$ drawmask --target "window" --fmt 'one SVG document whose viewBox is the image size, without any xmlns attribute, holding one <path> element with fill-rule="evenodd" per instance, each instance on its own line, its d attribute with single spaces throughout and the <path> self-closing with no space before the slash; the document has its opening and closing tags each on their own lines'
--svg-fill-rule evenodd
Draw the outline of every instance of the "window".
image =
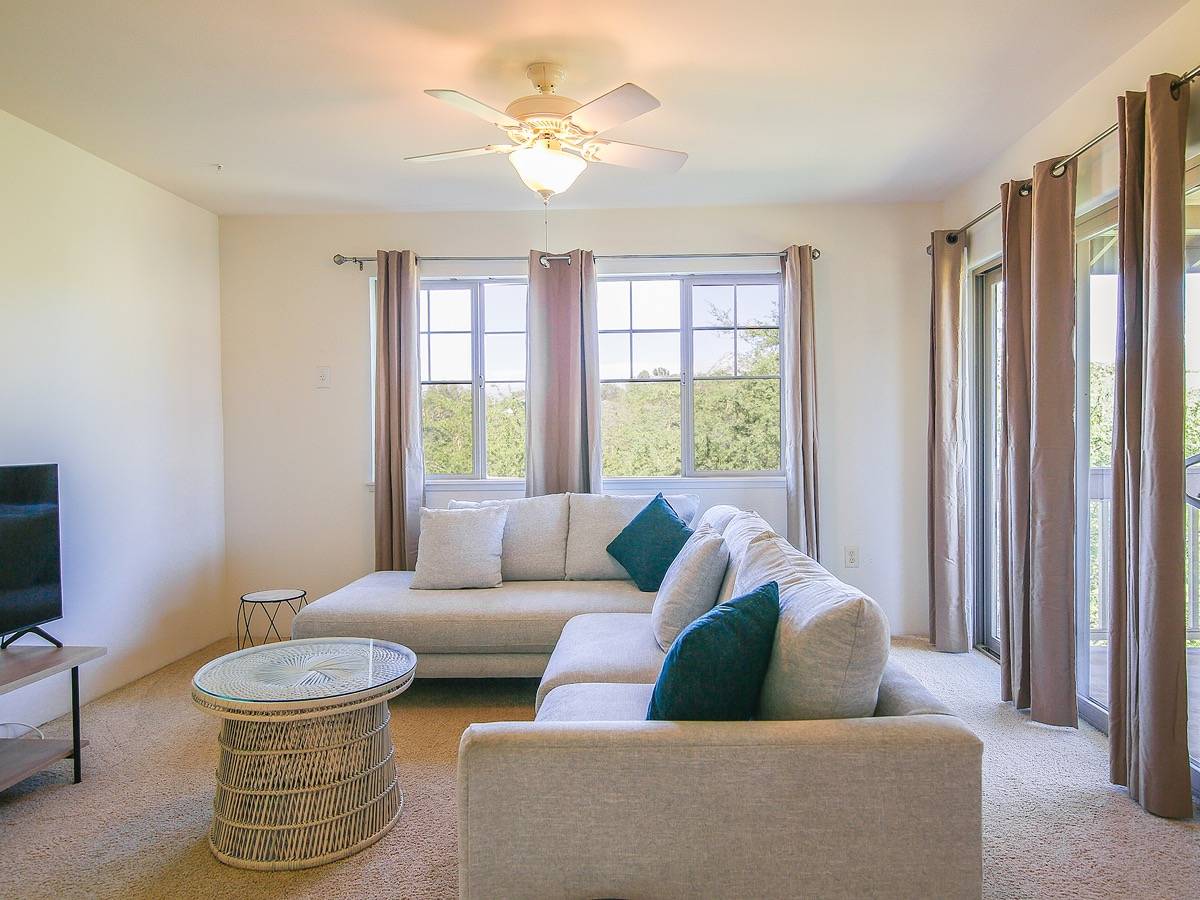
<svg viewBox="0 0 1200 900">
<path fill-rule="evenodd" d="M 605 477 L 649 477 L 727 474 L 778 474 L 781 462 L 781 406 L 779 319 L 780 277 L 752 276 L 601 278 L 598 291 L 603 466 Z"/>
<path fill-rule="evenodd" d="M 999 630 L 999 511 L 1001 423 L 1004 417 L 1003 398 L 1000 391 L 1003 351 L 1004 289 L 1002 267 L 994 264 L 975 275 L 975 286 L 977 333 L 975 338 L 977 351 L 976 403 L 979 414 L 977 524 L 977 587 L 976 644 L 996 655 L 1000 653 Z"/>
<path fill-rule="evenodd" d="M 423 280 L 420 292 L 419 360 L 421 384 L 422 433 L 427 478 L 523 478 L 525 473 L 526 282 L 515 280 L 457 281 Z M 371 279 L 372 323 L 372 355 L 374 351 L 375 279 Z M 372 410 L 375 402 L 372 382 Z"/>
</svg>

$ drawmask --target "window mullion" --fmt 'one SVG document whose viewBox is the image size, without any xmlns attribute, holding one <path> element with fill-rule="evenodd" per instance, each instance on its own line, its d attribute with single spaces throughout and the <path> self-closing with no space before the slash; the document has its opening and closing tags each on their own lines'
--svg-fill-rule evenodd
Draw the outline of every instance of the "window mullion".
<svg viewBox="0 0 1200 900">
<path fill-rule="evenodd" d="M 680 287 L 680 337 L 681 345 L 680 352 L 681 368 L 680 373 L 681 395 L 681 457 L 682 474 L 686 477 L 692 476 L 694 471 L 693 354 L 692 327 L 692 296 L 693 278 L 683 278 Z"/>
<path fill-rule="evenodd" d="M 482 283 L 476 282 L 471 286 L 472 298 L 472 396 L 473 456 L 474 478 L 482 479 L 487 477 L 486 466 L 486 430 L 484 376 L 484 352 L 482 296 Z"/>
</svg>

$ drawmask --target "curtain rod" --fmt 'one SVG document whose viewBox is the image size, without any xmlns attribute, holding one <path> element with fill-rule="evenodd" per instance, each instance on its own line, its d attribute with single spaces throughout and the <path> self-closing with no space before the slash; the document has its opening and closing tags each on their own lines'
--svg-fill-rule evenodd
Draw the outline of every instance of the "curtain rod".
<svg viewBox="0 0 1200 900">
<path fill-rule="evenodd" d="M 747 258 L 782 258 L 786 252 L 770 252 L 689 253 L 639 254 L 598 254 L 593 257 L 597 260 L 632 259 L 710 259 Z M 427 262 L 520 262 L 527 261 L 528 256 L 418 256 L 419 260 Z M 339 266 L 349 263 L 356 263 L 362 272 L 364 263 L 378 261 L 376 256 L 346 256 L 337 253 L 331 260 Z M 542 266 L 548 269 L 550 261 L 561 260 L 571 261 L 569 254 L 554 254 L 544 253 L 539 259 Z M 811 250 L 812 260 L 821 258 L 821 251 L 813 246 Z"/>
<path fill-rule="evenodd" d="M 1119 123 L 1115 123 L 1086 142 L 1072 153 L 1065 157 L 1051 169 L 1051 174 L 1058 178 L 1064 172 L 1067 164 L 1078 158 L 1087 151 L 1118 130 Z M 947 233 L 946 239 L 949 244 L 957 243 L 959 236 L 981 221 L 1000 210 L 1002 204 L 997 204 L 976 216 L 959 229 Z M 1200 66 L 1196 66 L 1171 83 L 1171 89 L 1174 94 L 1183 85 L 1191 82 L 1200 76 Z M 1021 196 L 1028 196 L 1029 190 L 1022 188 Z M 932 246 L 926 246 L 927 255 L 932 255 Z"/>
</svg>

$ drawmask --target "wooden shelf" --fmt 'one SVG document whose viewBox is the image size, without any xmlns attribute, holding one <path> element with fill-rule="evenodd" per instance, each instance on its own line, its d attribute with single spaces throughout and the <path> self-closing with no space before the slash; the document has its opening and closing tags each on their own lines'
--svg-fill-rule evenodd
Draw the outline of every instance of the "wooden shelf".
<svg viewBox="0 0 1200 900">
<path fill-rule="evenodd" d="M 2 738 L 0 742 L 0 791 L 40 772 L 56 761 L 73 757 L 74 751 L 72 740 L 59 740 L 28 738 Z M 81 740 L 80 747 L 87 746 L 87 740 Z"/>
<path fill-rule="evenodd" d="M 0 651 L 0 695 L 70 669 L 106 654 L 106 648 L 93 646 L 69 646 L 60 648 L 50 646 L 14 645 Z"/>
</svg>

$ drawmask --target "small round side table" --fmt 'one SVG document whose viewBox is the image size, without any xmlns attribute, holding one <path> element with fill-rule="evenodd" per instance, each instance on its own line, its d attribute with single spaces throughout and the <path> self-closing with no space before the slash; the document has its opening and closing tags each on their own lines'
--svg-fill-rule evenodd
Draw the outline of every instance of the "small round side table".
<svg viewBox="0 0 1200 900">
<path fill-rule="evenodd" d="M 263 643 L 269 642 L 273 633 L 276 641 L 285 641 L 277 628 L 276 619 L 281 605 L 286 603 L 294 616 L 307 604 L 306 591 L 302 589 L 274 589 L 257 591 L 245 594 L 240 597 L 236 630 L 239 650 L 246 646 L 253 647 L 255 643 L 251 629 L 251 623 L 257 610 L 261 607 L 267 618 L 267 627 L 264 633 Z"/>
<path fill-rule="evenodd" d="M 400 816 L 404 797 L 397 781 L 388 702 L 410 686 L 417 657 L 409 648 L 394 643 L 362 638 L 314 638 L 268 644 L 232 652 L 203 666 L 193 677 L 192 699 L 202 710 L 223 719 L 213 819 L 208 841 L 215 858 L 234 867 L 263 870 L 294 870 L 320 865 L 354 854 L 387 834 Z"/>
</svg>

